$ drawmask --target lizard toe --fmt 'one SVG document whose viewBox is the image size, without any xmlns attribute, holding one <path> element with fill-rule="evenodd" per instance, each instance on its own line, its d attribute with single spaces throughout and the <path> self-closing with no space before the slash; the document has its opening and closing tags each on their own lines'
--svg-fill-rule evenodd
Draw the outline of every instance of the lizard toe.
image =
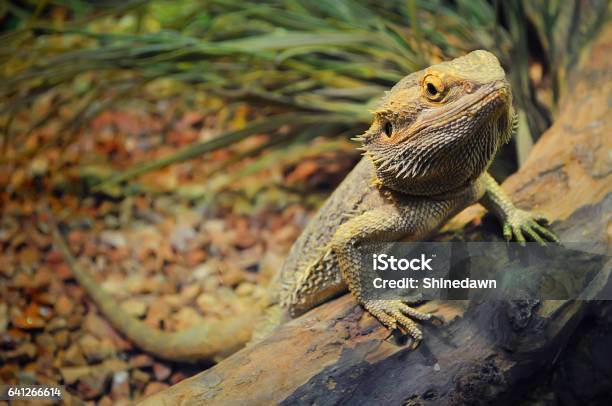
<svg viewBox="0 0 612 406">
<path fill-rule="evenodd" d="M 408 306 L 400 300 L 373 300 L 364 302 L 364 307 L 385 326 L 390 329 L 400 329 L 411 337 L 413 341 L 413 345 L 415 348 L 423 338 L 423 334 L 416 323 L 413 319 L 424 320 L 430 320 L 433 316 L 430 314 L 421 312 Z"/>
<path fill-rule="evenodd" d="M 517 209 L 510 216 L 504 225 L 504 236 L 507 240 L 511 237 L 522 245 L 525 245 L 527 239 L 538 243 L 545 246 L 547 242 L 559 242 L 558 238 L 546 227 L 548 221 L 543 217 L 539 216 L 535 216 L 526 211 Z"/>
<path fill-rule="evenodd" d="M 422 320 L 430 320 L 432 317 L 432 315 L 428 313 L 421 312 L 409 306 L 402 302 L 400 302 L 397 306 L 402 313 L 406 315 L 415 319 Z"/>
</svg>

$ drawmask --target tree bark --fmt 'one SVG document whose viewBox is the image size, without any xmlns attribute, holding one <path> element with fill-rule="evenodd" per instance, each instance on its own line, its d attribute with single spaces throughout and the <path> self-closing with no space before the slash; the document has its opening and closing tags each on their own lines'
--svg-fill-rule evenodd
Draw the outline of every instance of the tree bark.
<svg viewBox="0 0 612 406">
<path fill-rule="evenodd" d="M 321 404 L 466 404 L 506 403 L 515 400 L 527 382 L 535 380 L 538 371 L 550 371 L 558 360 L 572 359 L 566 348 L 577 348 L 587 317 L 597 317 L 612 326 L 610 306 L 599 300 L 581 301 L 576 300 L 491 302 L 432 301 L 423 305 L 422 310 L 433 310 L 447 321 L 443 327 L 423 325 L 425 341 L 415 350 L 387 339 L 388 331 L 361 309 L 349 294 L 315 309 L 283 326 L 270 337 L 231 356 L 212 368 L 145 400 L 145 404 Z M 609 52 L 612 45 L 612 26 L 604 28 L 582 59 L 581 67 L 574 72 L 560 106 L 558 119 L 536 144 L 524 166 L 502 185 L 518 206 L 542 214 L 554 221 L 553 228 L 563 241 L 598 241 L 609 250 L 612 236 L 612 164 L 610 156 L 612 149 L 609 101 L 612 96 L 612 72 Z M 488 220 L 472 221 L 482 209 L 469 208 L 451 222 L 451 230 L 462 226 L 464 236 L 500 234 L 499 226 Z M 609 260 L 585 295 L 595 300 L 612 286 Z M 600 382 L 588 396 L 599 396 L 610 388 Z M 612 346 L 600 344 L 601 351 Z M 603 376 L 612 376 L 611 371 L 604 371 Z M 604 336 L 610 344 L 612 336 Z"/>
</svg>

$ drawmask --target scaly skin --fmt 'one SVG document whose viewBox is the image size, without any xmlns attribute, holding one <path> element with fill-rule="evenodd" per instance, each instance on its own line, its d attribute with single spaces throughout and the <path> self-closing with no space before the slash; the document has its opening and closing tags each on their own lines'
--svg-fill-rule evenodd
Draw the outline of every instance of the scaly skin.
<svg viewBox="0 0 612 406">
<path fill-rule="evenodd" d="M 389 329 L 400 328 L 414 338 L 415 346 L 422 338 L 422 334 L 414 320 L 430 320 L 432 315 L 419 312 L 400 300 L 369 300 L 363 297 L 359 246 L 369 242 L 385 242 L 401 240 L 418 241 L 428 237 L 452 216 L 474 202 L 480 202 L 503 222 L 504 237 L 522 242 L 527 238 L 537 242 L 556 241 L 556 237 L 541 225 L 546 221 L 516 208 L 492 177 L 486 172 L 499 148 L 509 140 L 516 126 L 510 87 L 496 57 L 485 51 L 475 51 L 463 57 L 433 66 L 405 77 L 388 93 L 374 113 L 373 124 L 367 132 L 358 138 L 366 155 L 333 194 L 294 245 L 279 276 L 280 287 L 277 300 L 290 316 L 294 317 L 344 291 L 347 287 L 359 303 Z"/>
<path fill-rule="evenodd" d="M 423 337 L 414 320 L 429 320 L 432 315 L 419 312 L 402 301 L 367 300 L 363 295 L 358 246 L 363 243 L 408 240 L 416 241 L 426 238 L 463 208 L 478 201 L 498 217 L 503 225 L 506 238 L 524 242 L 526 238 L 540 242 L 556 240 L 555 236 L 543 227 L 544 220 L 516 208 L 498 185 L 486 171 L 499 148 L 510 139 L 516 124 L 509 85 L 496 57 L 485 51 L 475 51 L 463 57 L 408 75 L 388 92 L 375 112 L 372 127 L 360 138 L 366 155 L 335 191 L 297 240 L 270 289 L 271 304 L 255 335 L 260 338 L 285 319 L 295 317 L 343 292 L 348 288 L 359 303 L 389 329 L 401 328 L 413 337 L 415 344 Z M 124 314 L 114 302 L 75 261 L 60 233 L 55 226 L 55 242 L 81 284 L 113 326 L 141 348 L 165 359 L 193 362 L 226 353 L 244 343 L 252 330 L 253 314 L 244 315 L 242 321 L 235 318 L 177 333 L 162 332 Z"/>
</svg>

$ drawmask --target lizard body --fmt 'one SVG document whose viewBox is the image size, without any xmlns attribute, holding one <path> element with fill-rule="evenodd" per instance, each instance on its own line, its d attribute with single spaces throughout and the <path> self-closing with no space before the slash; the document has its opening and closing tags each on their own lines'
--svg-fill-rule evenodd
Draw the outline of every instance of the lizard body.
<svg viewBox="0 0 612 406">
<path fill-rule="evenodd" d="M 516 127 L 516 116 L 513 109 L 511 91 L 503 70 L 495 56 L 487 51 L 475 51 L 463 57 L 436 65 L 407 76 L 391 89 L 374 112 L 373 124 L 368 131 L 357 139 L 363 143 L 364 157 L 332 195 L 293 246 L 279 275 L 275 298 L 290 317 L 294 317 L 348 289 L 363 307 L 390 329 L 401 328 L 413 337 L 415 344 L 423 337 L 413 319 L 428 320 L 432 315 L 419 312 L 400 300 L 368 300 L 363 295 L 359 246 L 368 242 L 417 241 L 427 238 L 451 217 L 469 205 L 479 201 L 503 222 L 505 238 L 525 242 L 525 236 L 534 241 L 557 240 L 542 224 L 544 220 L 516 208 L 487 171 L 500 147 L 509 141 Z"/>
<path fill-rule="evenodd" d="M 363 297 L 360 274 L 359 245 L 372 241 L 422 240 L 429 236 L 455 214 L 472 203 L 480 202 L 501 220 L 506 239 L 543 241 L 556 239 L 542 224 L 543 220 L 515 207 L 492 177 L 486 172 L 499 148 L 509 140 L 516 126 L 510 87 L 497 58 L 487 51 L 475 51 L 467 55 L 406 76 L 387 93 L 374 113 L 373 123 L 369 130 L 357 139 L 362 142 L 365 156 L 338 187 L 311 221 L 293 246 L 282 268 L 270 286 L 270 306 L 267 311 L 267 321 L 258 326 L 255 337 L 261 337 L 284 320 L 298 316 L 348 289 L 363 307 L 390 329 L 401 328 L 413 337 L 415 344 L 423 337 L 414 319 L 429 320 L 432 315 L 419 312 L 400 300 L 369 300 Z M 221 321 L 211 330 L 210 326 L 204 326 L 179 340 L 180 333 L 161 333 L 139 321 L 121 316 L 109 295 L 103 292 L 75 262 L 57 231 L 56 243 L 72 267 L 77 278 L 113 325 L 137 345 L 170 360 L 195 361 L 201 358 L 212 358 L 245 340 L 236 320 Z M 252 315 L 245 315 L 244 329 L 249 333 L 253 327 Z"/>
</svg>

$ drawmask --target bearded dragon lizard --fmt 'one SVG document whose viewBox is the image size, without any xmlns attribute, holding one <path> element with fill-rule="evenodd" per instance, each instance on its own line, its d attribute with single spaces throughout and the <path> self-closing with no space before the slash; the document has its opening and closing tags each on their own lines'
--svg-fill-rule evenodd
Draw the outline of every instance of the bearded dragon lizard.
<svg viewBox="0 0 612 406">
<path fill-rule="evenodd" d="M 517 125 L 510 86 L 497 58 L 491 53 L 479 50 L 448 62 L 444 62 L 406 76 L 387 93 L 375 111 L 372 126 L 358 138 L 365 156 L 338 187 L 296 241 L 270 289 L 269 322 L 258 328 L 259 337 L 283 320 L 296 317 L 348 289 L 363 307 L 389 329 L 400 329 L 411 335 L 415 346 L 423 337 L 415 320 L 429 320 L 433 315 L 419 311 L 400 300 L 372 300 L 364 297 L 360 274 L 359 246 L 364 243 L 405 240 L 418 241 L 427 238 L 454 215 L 469 205 L 479 201 L 501 221 L 505 238 L 524 242 L 528 239 L 542 243 L 558 240 L 545 226 L 545 219 L 516 208 L 487 170 L 501 146 L 509 141 Z M 201 326 L 202 332 L 192 331 L 180 340 L 179 333 L 162 333 L 138 321 L 122 316 L 109 296 L 90 280 L 77 265 L 57 232 L 56 243 L 72 265 L 79 280 L 114 326 L 139 346 L 163 358 L 186 361 L 209 358 L 244 341 L 245 335 L 236 319 L 221 322 L 211 330 L 210 326 Z M 249 331 L 253 324 L 246 316 L 243 330 Z"/>
<path fill-rule="evenodd" d="M 414 320 L 429 320 L 433 315 L 420 312 L 401 300 L 371 300 L 363 296 L 359 246 L 366 243 L 403 240 L 418 241 L 427 238 L 450 218 L 469 205 L 479 201 L 502 221 L 504 237 L 522 242 L 527 238 L 543 243 L 547 240 L 556 241 L 556 237 L 543 226 L 545 220 L 517 208 L 487 171 L 500 147 L 509 141 L 517 124 L 510 87 L 500 63 L 493 54 L 480 50 L 451 61 L 438 64 L 405 77 L 388 92 L 374 112 L 373 123 L 367 131 L 356 139 L 361 142 L 365 156 L 335 191 L 293 246 L 279 276 L 278 302 L 293 318 L 349 288 L 359 303 L 389 329 L 401 328 L 411 336 L 417 345 L 423 335 Z"/>
</svg>

